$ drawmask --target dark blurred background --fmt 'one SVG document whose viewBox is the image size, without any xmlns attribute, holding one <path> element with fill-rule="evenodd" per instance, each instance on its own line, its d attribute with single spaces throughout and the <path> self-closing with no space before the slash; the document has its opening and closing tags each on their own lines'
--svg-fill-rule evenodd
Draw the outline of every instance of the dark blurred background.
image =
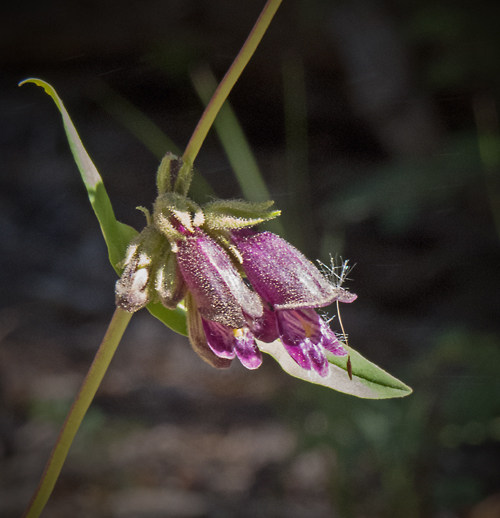
<svg viewBox="0 0 500 518">
<path fill-rule="evenodd" d="M 251 373 L 235 362 L 229 371 L 214 371 L 195 355 L 185 338 L 175 334 L 144 311 L 135 315 L 73 446 L 44 516 L 81 518 L 240 517 L 384 517 L 491 518 L 500 516 L 500 245 L 500 143 L 498 119 L 500 44 L 500 3 L 471 1 L 284 0 L 262 43 L 229 98 L 282 218 L 285 236 L 313 259 L 345 258 L 355 265 L 348 285 L 360 298 L 341 313 L 352 347 L 411 386 L 415 393 L 401 400 L 365 401 L 292 379 L 268 356 L 259 370 Z M 114 309 L 114 272 L 69 149 L 58 110 L 40 87 L 16 85 L 26 77 L 39 77 L 51 83 L 64 101 L 86 147 L 100 171 L 119 219 L 140 229 L 145 219 L 134 207 L 153 203 L 158 155 L 168 150 L 160 130 L 182 150 L 204 108 L 193 86 L 193 76 L 208 65 L 219 80 L 235 57 L 263 6 L 263 0 L 172 0 L 135 2 L 46 0 L 15 2 L 3 7 L 0 19 L 0 149 L 1 153 L 0 224 L 0 516 L 18 518 L 32 494 L 66 413 L 101 340 Z M 240 197 L 242 193 L 217 135 L 211 131 L 195 164 L 219 197 Z"/>
</svg>

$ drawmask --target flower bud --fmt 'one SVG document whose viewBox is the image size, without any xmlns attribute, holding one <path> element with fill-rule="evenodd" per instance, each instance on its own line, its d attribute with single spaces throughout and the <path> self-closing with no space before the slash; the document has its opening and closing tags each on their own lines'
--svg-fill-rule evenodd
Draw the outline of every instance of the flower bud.
<svg viewBox="0 0 500 518">
<path fill-rule="evenodd" d="M 161 303 L 169 309 L 175 309 L 180 301 L 184 298 L 187 290 L 187 286 L 183 278 L 180 273 L 177 263 L 176 255 L 171 250 L 163 256 L 158 266 L 155 278 L 155 288 Z"/>
<path fill-rule="evenodd" d="M 124 268 L 121 278 L 117 281 L 115 289 L 115 302 L 117 306 L 129 312 L 135 312 L 144 307 L 154 298 L 154 287 L 150 281 L 151 277 L 151 272 L 154 266 L 154 259 L 163 249 L 169 253 L 169 246 L 167 240 L 151 226 L 147 226 L 130 244 L 128 248 L 126 257 L 122 264 Z"/>
</svg>

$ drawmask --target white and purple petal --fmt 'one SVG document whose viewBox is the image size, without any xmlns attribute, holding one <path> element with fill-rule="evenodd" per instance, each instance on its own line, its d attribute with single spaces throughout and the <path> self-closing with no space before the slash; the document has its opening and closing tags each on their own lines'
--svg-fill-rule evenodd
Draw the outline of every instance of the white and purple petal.
<svg viewBox="0 0 500 518">
<path fill-rule="evenodd" d="M 321 327 L 321 317 L 317 314 L 315 310 L 307 308 L 298 310 L 277 310 L 276 313 L 280 337 L 286 335 L 288 343 L 297 343 L 307 338 L 314 343 L 318 343 L 322 340 Z"/>
<path fill-rule="evenodd" d="M 256 344 L 252 333 L 246 326 L 244 328 L 233 330 L 235 342 L 234 343 L 234 349 L 239 360 L 245 367 L 252 370 L 258 368 L 262 363 L 262 355 Z"/>
<path fill-rule="evenodd" d="M 296 317 L 296 311 L 276 311 L 277 327 L 280 338 L 285 348 L 291 357 L 302 367 L 307 370 L 311 370 L 311 361 L 307 352 L 308 347 L 306 342 L 308 339 L 305 331 L 302 325 L 301 320 Z"/>
<path fill-rule="evenodd" d="M 320 376 L 324 377 L 328 374 L 329 370 L 329 364 L 327 359 L 320 345 L 321 344 L 314 343 L 310 340 L 308 340 L 306 346 L 308 356 L 311 361 L 311 366 Z"/>
<path fill-rule="evenodd" d="M 328 376 L 329 364 L 324 351 L 343 357 L 347 353 L 322 317 L 310 308 L 297 310 L 276 310 L 277 326 L 280 338 L 285 348 L 292 358 L 303 368 L 309 370 L 313 369 L 322 377 Z"/>
</svg>

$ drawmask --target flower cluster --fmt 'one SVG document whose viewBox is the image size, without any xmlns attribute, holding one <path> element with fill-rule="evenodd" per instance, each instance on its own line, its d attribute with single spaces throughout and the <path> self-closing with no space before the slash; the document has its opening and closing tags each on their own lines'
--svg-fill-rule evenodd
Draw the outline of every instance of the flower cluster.
<svg viewBox="0 0 500 518">
<path fill-rule="evenodd" d="M 186 307 L 189 336 L 193 348 L 205 361 L 218 368 L 228 367 L 236 356 L 246 368 L 255 369 L 261 365 L 262 357 L 256 341 L 271 342 L 280 339 L 290 356 L 304 369 L 313 370 L 323 377 L 330 371 L 325 352 L 342 356 L 348 354 L 315 308 L 325 307 L 335 301 L 352 302 L 356 297 L 326 277 L 294 247 L 275 234 L 255 231 L 254 226 L 279 215 L 279 211 L 268 210 L 272 202 L 255 204 L 239 200 L 213 201 L 202 207 L 186 197 L 191 169 L 172 155 L 167 155 L 160 166 L 158 177 L 159 194 L 151 216 L 144 208 L 149 224 L 130 244 L 122 264 L 124 271 L 116 286 L 116 304 L 133 313 L 155 299 L 171 310 L 183 300 Z"/>
</svg>

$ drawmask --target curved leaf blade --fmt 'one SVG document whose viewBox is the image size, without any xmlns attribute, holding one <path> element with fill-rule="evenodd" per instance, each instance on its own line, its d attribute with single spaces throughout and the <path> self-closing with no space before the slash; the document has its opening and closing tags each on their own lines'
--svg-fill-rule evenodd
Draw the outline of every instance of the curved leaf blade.
<svg viewBox="0 0 500 518">
<path fill-rule="evenodd" d="M 65 130 L 72 153 L 86 188 L 90 202 L 98 219 L 107 246 L 110 261 L 115 270 L 120 273 L 115 264 L 122 260 L 127 246 L 131 239 L 137 235 L 137 231 L 131 227 L 117 221 L 109 198 L 100 175 L 84 147 L 63 103 L 54 89 L 51 85 L 39 79 L 30 78 L 21 82 L 20 86 L 27 83 L 33 83 L 43 88 L 48 95 L 53 99 L 61 114 Z"/>
<path fill-rule="evenodd" d="M 29 78 L 18 84 L 33 83 L 43 88 L 48 95 L 53 99 L 61 114 L 65 130 L 72 153 L 81 175 L 91 204 L 99 222 L 108 250 L 109 259 L 116 272 L 121 276 L 121 269 L 116 266 L 125 255 L 128 244 L 138 233 L 135 229 L 116 220 L 112 205 L 100 175 L 83 145 L 79 136 L 61 100 L 52 86 L 44 81 L 36 78 Z M 146 307 L 152 314 L 166 325 L 178 333 L 187 335 L 187 330 L 185 310 L 180 307 L 172 311 L 158 304 L 150 304 Z"/>
<path fill-rule="evenodd" d="M 367 399 L 384 399 L 402 397 L 411 394 L 412 389 L 368 360 L 348 346 L 343 346 L 349 351 L 352 367 L 352 381 L 347 372 L 347 356 L 341 357 L 327 354 L 330 365 L 330 372 L 325 378 L 321 377 L 314 370 L 308 371 L 300 367 L 288 354 L 279 340 L 271 343 L 258 342 L 260 350 L 272 356 L 288 374 L 303 380 L 330 388 L 348 394 Z"/>
</svg>

